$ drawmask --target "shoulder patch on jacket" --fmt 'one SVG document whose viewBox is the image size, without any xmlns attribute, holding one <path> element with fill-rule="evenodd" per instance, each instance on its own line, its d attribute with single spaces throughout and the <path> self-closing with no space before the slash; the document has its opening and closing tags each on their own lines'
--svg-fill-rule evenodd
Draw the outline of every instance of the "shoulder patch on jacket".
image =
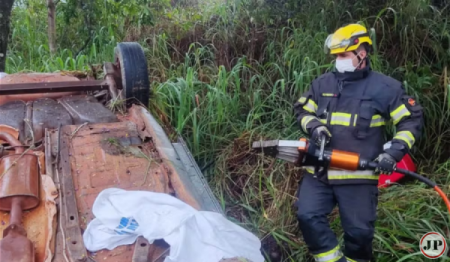
<svg viewBox="0 0 450 262">
<path fill-rule="evenodd" d="M 403 102 L 408 110 L 412 113 L 413 116 L 417 116 L 422 114 L 422 107 L 411 95 L 405 94 L 402 98 Z"/>
</svg>

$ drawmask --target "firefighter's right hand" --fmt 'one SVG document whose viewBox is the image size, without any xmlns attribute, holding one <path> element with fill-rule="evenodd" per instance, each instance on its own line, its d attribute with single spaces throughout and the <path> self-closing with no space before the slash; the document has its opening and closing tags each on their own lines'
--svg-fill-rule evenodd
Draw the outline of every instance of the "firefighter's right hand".
<svg viewBox="0 0 450 262">
<path fill-rule="evenodd" d="M 386 153 L 383 153 L 379 155 L 377 159 L 375 159 L 375 162 L 379 163 L 378 164 L 377 168 L 375 170 L 375 174 L 378 175 L 383 174 L 387 175 L 391 175 L 394 171 L 396 167 L 396 162 L 394 158 L 390 155 Z"/>
<path fill-rule="evenodd" d="M 330 132 L 326 127 L 327 126 L 319 126 L 313 130 L 311 137 L 311 140 L 318 146 L 320 146 L 323 138 L 325 137 L 326 141 L 325 143 L 328 144 L 332 136 Z"/>
</svg>

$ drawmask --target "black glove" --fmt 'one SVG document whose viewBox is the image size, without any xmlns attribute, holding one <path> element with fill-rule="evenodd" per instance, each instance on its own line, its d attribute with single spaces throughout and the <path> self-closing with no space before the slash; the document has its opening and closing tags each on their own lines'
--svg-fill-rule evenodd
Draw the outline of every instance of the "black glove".
<svg viewBox="0 0 450 262">
<path fill-rule="evenodd" d="M 326 140 L 326 144 L 328 144 L 331 138 L 331 134 L 328 129 L 324 126 L 317 126 L 313 131 L 311 136 L 311 140 L 318 146 L 320 146 L 322 141 L 323 136 L 325 136 Z"/>
<path fill-rule="evenodd" d="M 386 153 L 383 153 L 379 155 L 377 159 L 375 159 L 375 162 L 379 163 L 378 164 L 377 168 L 375 170 L 375 174 L 379 175 L 382 174 L 391 175 L 393 172 L 395 170 L 397 161 L 390 155 Z"/>
</svg>

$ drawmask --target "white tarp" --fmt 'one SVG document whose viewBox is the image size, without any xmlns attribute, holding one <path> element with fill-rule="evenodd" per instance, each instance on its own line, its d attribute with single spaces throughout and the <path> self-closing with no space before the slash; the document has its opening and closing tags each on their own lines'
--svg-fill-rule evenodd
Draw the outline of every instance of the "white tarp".
<svg viewBox="0 0 450 262">
<path fill-rule="evenodd" d="M 83 236 L 85 246 L 88 250 L 93 252 L 103 249 L 111 250 L 120 245 L 133 244 L 139 236 L 144 236 L 150 243 L 158 239 L 164 239 L 170 246 L 170 254 L 164 262 L 217 262 L 224 258 L 243 257 L 255 262 L 265 262 L 260 252 L 261 242 L 254 234 L 235 224 L 219 213 L 204 211 L 198 211 L 180 200 L 167 194 L 144 191 L 130 191 L 114 188 L 109 188 L 101 192 L 96 199 L 92 210 L 96 218 L 90 222 Z"/>
</svg>

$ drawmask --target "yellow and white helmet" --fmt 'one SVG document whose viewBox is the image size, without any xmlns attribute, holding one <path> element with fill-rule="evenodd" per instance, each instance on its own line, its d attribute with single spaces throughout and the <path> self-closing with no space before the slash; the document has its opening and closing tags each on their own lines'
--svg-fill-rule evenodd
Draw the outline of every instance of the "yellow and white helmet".
<svg viewBox="0 0 450 262">
<path fill-rule="evenodd" d="M 355 51 L 361 44 L 366 43 L 371 46 L 372 44 L 368 30 L 363 26 L 359 24 L 350 24 L 340 28 L 333 33 L 328 36 L 325 42 L 324 49 L 325 53 L 336 54 L 351 51 Z"/>
</svg>

